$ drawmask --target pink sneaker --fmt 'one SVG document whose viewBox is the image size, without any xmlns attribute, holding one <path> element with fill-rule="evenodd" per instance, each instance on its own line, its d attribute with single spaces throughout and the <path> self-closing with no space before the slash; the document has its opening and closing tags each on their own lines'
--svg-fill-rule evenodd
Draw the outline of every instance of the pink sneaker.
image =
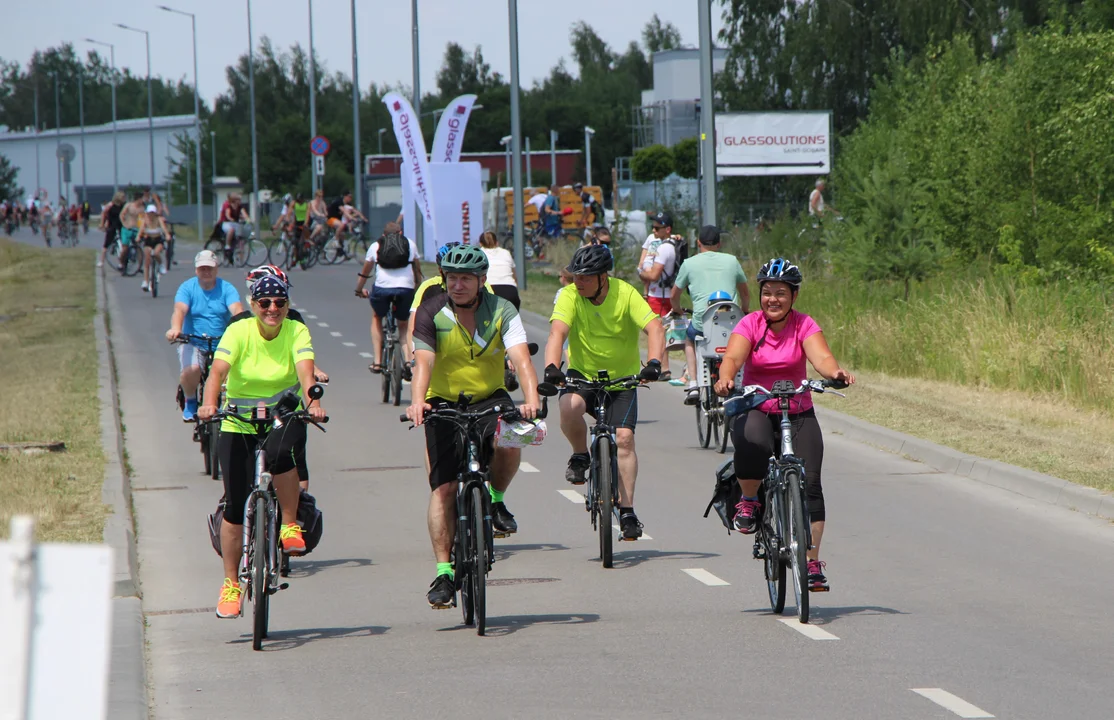
<svg viewBox="0 0 1114 720">
<path fill-rule="evenodd" d="M 736 506 L 737 511 L 733 521 L 733 525 L 737 531 L 743 534 L 753 534 L 757 528 L 758 517 L 761 510 L 761 503 L 756 500 L 741 499 Z"/>
</svg>

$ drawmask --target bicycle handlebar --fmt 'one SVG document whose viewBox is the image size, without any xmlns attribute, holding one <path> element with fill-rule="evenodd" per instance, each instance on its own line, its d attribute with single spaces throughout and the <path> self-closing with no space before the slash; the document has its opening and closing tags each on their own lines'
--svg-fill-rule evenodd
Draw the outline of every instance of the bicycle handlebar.
<svg viewBox="0 0 1114 720">
<path fill-rule="evenodd" d="M 778 399 L 789 398 L 811 392 L 823 393 L 828 392 L 843 397 L 847 397 L 842 393 L 836 392 L 836 389 L 842 389 L 848 386 L 846 382 L 839 380 L 819 380 L 806 378 L 799 386 L 794 387 L 791 381 L 783 380 L 775 382 L 772 390 L 759 385 L 749 385 L 744 387 L 724 400 L 724 407 L 746 400 L 752 400 L 760 404 L 770 399 Z"/>
<path fill-rule="evenodd" d="M 211 349 L 215 346 L 220 344 L 221 336 L 200 335 L 181 333 L 175 339 L 170 341 L 173 344 L 186 344 L 190 342 L 195 341 L 207 344 Z"/>
<path fill-rule="evenodd" d="M 519 408 L 515 406 L 512 399 L 507 407 L 501 404 L 497 404 L 479 411 L 470 410 L 466 407 L 452 407 L 432 408 L 423 413 L 423 422 L 441 419 L 445 420 L 474 422 L 492 415 L 499 415 L 505 422 L 514 422 L 525 419 L 521 414 Z M 536 415 L 536 419 L 546 419 L 548 410 L 547 399 L 543 397 L 541 406 Z M 406 414 L 400 414 L 399 419 L 401 423 L 412 422 Z"/>
<path fill-rule="evenodd" d="M 277 415 L 272 412 L 274 408 L 247 408 L 254 412 L 252 416 L 246 417 L 240 414 L 240 406 L 228 406 L 227 410 L 217 412 L 209 419 L 201 422 L 208 423 L 222 422 L 224 420 L 238 421 L 258 428 L 267 422 L 275 429 L 281 428 L 284 423 L 294 420 L 313 425 L 325 433 L 325 429 L 321 425 L 329 422 L 329 415 L 319 420 L 313 419 L 308 411 L 303 410 Z M 265 410 L 264 417 L 258 417 L 257 413 L 259 409 Z"/>
<path fill-rule="evenodd" d="M 574 390 L 598 391 L 603 390 L 607 391 L 643 388 L 648 387 L 636 374 L 618 378 L 605 380 L 591 380 L 586 378 L 570 377 L 566 376 L 563 388 Z"/>
</svg>

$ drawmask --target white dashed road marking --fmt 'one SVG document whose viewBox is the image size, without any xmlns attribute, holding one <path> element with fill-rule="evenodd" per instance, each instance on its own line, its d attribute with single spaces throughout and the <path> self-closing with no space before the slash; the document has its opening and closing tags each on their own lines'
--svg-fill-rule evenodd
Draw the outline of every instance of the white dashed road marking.
<svg viewBox="0 0 1114 720">
<path fill-rule="evenodd" d="M 329 327 L 328 323 L 320 322 L 319 322 L 316 324 L 320 327 L 324 328 L 328 328 Z"/>
<path fill-rule="evenodd" d="M 840 640 L 837 636 L 811 624 L 803 624 L 793 618 L 781 618 L 780 622 L 809 638 L 815 640 Z"/>
<path fill-rule="evenodd" d="M 994 718 L 995 716 L 971 704 L 951 693 L 939 688 L 915 688 L 911 690 L 962 718 Z"/>
<path fill-rule="evenodd" d="M 356 343 L 348 342 L 343 342 L 342 344 L 346 347 L 356 347 Z"/>
<path fill-rule="evenodd" d="M 568 489 L 557 490 L 564 497 L 572 502 L 583 505 L 585 501 L 585 497 L 580 493 L 574 490 Z"/>
<path fill-rule="evenodd" d="M 368 359 L 372 358 L 372 354 L 367 352 L 360 352 L 359 355 L 364 358 Z"/>
<path fill-rule="evenodd" d="M 652 536 L 645 533 L 638 539 L 640 540 L 653 540 Z M 613 529 L 620 532 L 620 526 L 612 524 Z"/>
<path fill-rule="evenodd" d="M 703 584 L 710 586 L 728 586 L 731 584 L 716 576 L 702 568 L 696 568 L 692 569 L 683 569 L 683 572 L 689 575 Z"/>
<path fill-rule="evenodd" d="M 341 337 L 342 333 L 335 331 L 331 331 L 330 334 L 333 337 Z"/>
<path fill-rule="evenodd" d="M 527 462 L 520 462 L 520 471 L 530 473 L 535 473 L 540 472 L 538 468 Z"/>
<path fill-rule="evenodd" d="M 306 318 L 314 320 L 318 319 L 317 318 L 317 316 L 315 315 L 306 314 Z"/>
</svg>

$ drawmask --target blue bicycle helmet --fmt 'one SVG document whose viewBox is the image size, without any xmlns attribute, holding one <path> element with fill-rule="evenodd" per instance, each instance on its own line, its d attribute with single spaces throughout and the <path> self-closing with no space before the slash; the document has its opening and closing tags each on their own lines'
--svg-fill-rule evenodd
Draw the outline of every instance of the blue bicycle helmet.
<svg viewBox="0 0 1114 720">
<path fill-rule="evenodd" d="M 733 302 L 733 297 L 728 291 L 718 290 L 709 295 L 707 303 L 710 304 L 718 302 Z"/>
<path fill-rule="evenodd" d="M 437 252 L 437 256 L 436 261 L 439 266 L 450 249 L 461 244 L 459 241 L 453 241 L 445 244 L 440 247 Z"/>
</svg>

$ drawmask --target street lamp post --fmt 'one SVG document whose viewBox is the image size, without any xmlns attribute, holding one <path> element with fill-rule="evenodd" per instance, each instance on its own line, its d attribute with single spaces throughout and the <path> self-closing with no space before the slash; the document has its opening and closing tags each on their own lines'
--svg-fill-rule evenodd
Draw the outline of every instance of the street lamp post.
<svg viewBox="0 0 1114 720">
<path fill-rule="evenodd" d="M 51 73 L 54 78 L 55 99 L 56 121 L 56 167 L 58 180 L 57 183 L 57 198 L 59 201 L 62 196 L 62 183 L 63 171 L 62 173 L 63 162 L 60 156 L 60 132 L 61 128 L 60 115 L 60 98 L 59 73 Z"/>
<path fill-rule="evenodd" d="M 114 45 L 89 38 L 85 38 L 85 42 L 109 47 L 110 51 L 110 59 L 112 74 L 112 93 L 111 91 L 112 105 L 113 145 L 114 177 L 114 194 L 119 190 L 118 167 L 118 144 L 117 121 L 117 103 L 116 98 L 117 86 L 117 82 L 114 57 Z"/>
<path fill-rule="evenodd" d="M 317 135 L 316 114 L 316 92 L 313 17 L 313 5 L 312 0 L 308 0 L 308 21 L 310 62 L 309 63 L 309 88 L 310 128 L 311 141 Z M 319 179 L 316 173 L 314 157 L 311 150 L 311 188 L 315 194 L 319 184 Z"/>
<path fill-rule="evenodd" d="M 195 152 L 197 184 L 197 225 L 198 239 L 202 237 L 203 230 L 202 205 L 201 154 L 201 135 L 199 110 L 198 75 L 197 40 L 196 31 L 196 18 L 194 14 L 178 10 L 165 6 L 159 6 L 162 10 L 190 17 L 192 30 L 193 42 L 195 124 L 196 141 Z M 188 160 L 187 162 L 187 174 L 188 172 Z"/>
<path fill-rule="evenodd" d="M 151 78 L 150 57 L 150 40 L 149 33 L 150 32 L 118 23 L 115 25 L 122 29 L 128 30 L 144 34 L 146 41 L 147 73 L 148 99 L 149 148 L 150 162 L 150 181 L 152 190 L 154 190 L 155 184 L 155 163 L 153 131 L 153 102 Z"/>
<path fill-rule="evenodd" d="M 413 83 L 413 108 L 416 115 L 420 119 L 420 101 L 421 97 L 420 86 L 420 51 L 418 17 L 418 0 L 412 0 L 411 4 L 412 16 L 412 61 Z M 424 252 L 424 220 L 422 212 L 415 212 L 413 207 L 409 208 L 404 208 L 404 212 L 413 216 L 414 237 L 417 247 Z M 418 130 L 420 133 L 420 121 Z"/>
<path fill-rule="evenodd" d="M 360 154 L 359 94 L 358 71 L 357 60 L 358 62 L 356 17 L 356 0 L 351 0 L 352 64 L 353 81 L 352 96 L 354 138 L 353 177 L 356 195 L 356 209 L 361 212 L 364 210 L 363 203 L 363 191 L 362 162 Z"/>
<path fill-rule="evenodd" d="M 218 200 L 216 182 L 216 164 L 215 131 L 210 131 L 211 145 L 211 182 L 213 198 L 214 212 L 215 217 L 214 222 L 220 221 L 219 215 Z"/>
<path fill-rule="evenodd" d="M 530 138 L 528 135 L 525 139 L 525 152 L 526 174 L 526 187 L 533 187 L 532 176 L 532 155 L 530 142 Z"/>
<path fill-rule="evenodd" d="M 514 251 L 518 284 L 524 291 L 527 287 L 522 216 L 524 204 L 521 165 L 521 153 L 522 149 L 519 92 L 520 94 L 517 0 L 508 0 L 508 15 L 511 69 L 510 95 L 511 125 L 513 164 L 511 172 L 515 213 L 517 220 L 514 225 Z"/>
<path fill-rule="evenodd" d="M 714 137 L 713 58 L 712 29 L 710 0 L 699 0 L 699 40 L 701 121 L 700 128 L 701 165 L 703 198 L 703 223 L 713 225 L 717 223 L 716 172 L 715 143 Z"/>
<path fill-rule="evenodd" d="M 550 129 L 550 141 L 551 167 L 552 183 L 557 184 L 557 175 L 556 152 L 555 148 L 558 135 L 557 131 Z"/>
<path fill-rule="evenodd" d="M 36 73 L 34 88 L 34 111 L 35 133 L 36 174 L 36 186 L 33 195 L 37 200 L 41 188 L 40 159 L 40 146 L 39 137 L 41 129 L 39 118 L 39 103 L 38 80 L 38 73 Z"/>
<path fill-rule="evenodd" d="M 82 190 L 81 195 L 83 206 L 87 199 L 86 155 L 85 140 L 84 106 L 83 97 L 83 72 L 78 74 L 79 104 L 79 112 L 81 155 L 82 179 Z"/>
<path fill-rule="evenodd" d="M 252 206 L 251 210 L 253 219 L 258 223 L 258 202 L 259 196 L 258 163 L 254 80 L 254 49 L 252 27 L 251 0 L 246 1 L 248 27 L 249 51 L 248 65 L 249 69 L 249 90 L 250 124 L 252 155 Z"/>
<path fill-rule="evenodd" d="M 585 134 L 586 174 L 586 185 L 591 187 L 592 183 L 591 149 L 591 139 L 595 132 L 591 127 L 585 125 L 584 130 Z"/>
</svg>

